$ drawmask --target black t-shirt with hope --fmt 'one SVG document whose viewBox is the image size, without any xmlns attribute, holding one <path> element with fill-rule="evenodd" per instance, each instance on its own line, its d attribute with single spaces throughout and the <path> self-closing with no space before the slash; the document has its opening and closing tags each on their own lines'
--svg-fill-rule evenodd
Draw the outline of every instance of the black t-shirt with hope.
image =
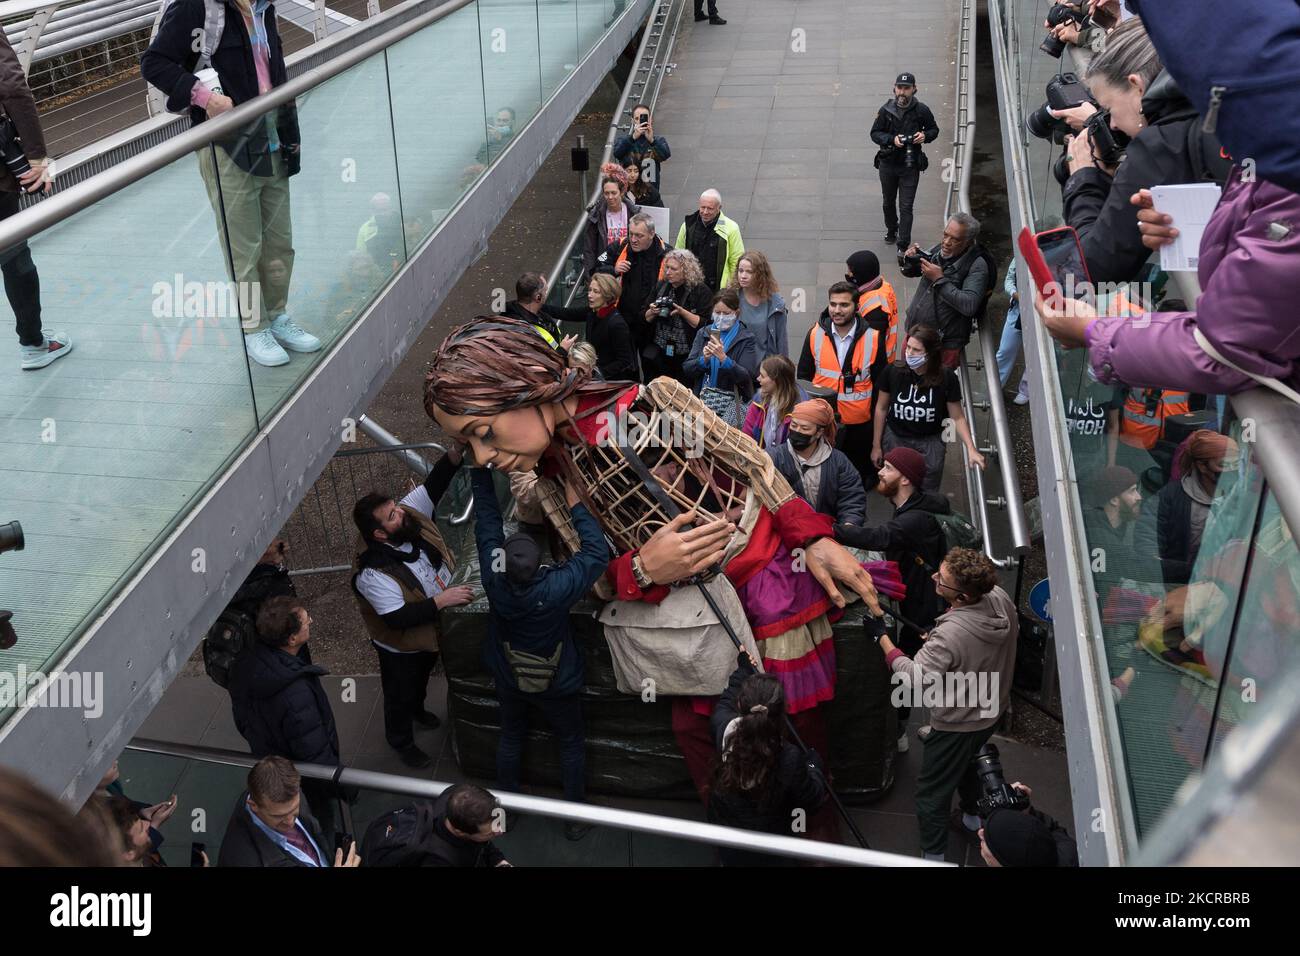
<svg viewBox="0 0 1300 956">
<path fill-rule="evenodd" d="M 947 403 L 961 401 L 960 384 L 954 371 L 945 368 L 941 383 L 931 386 L 923 385 L 919 375 L 906 366 L 890 365 L 886 371 L 880 387 L 891 395 L 891 400 L 887 415 L 887 426 L 897 435 L 915 438 L 930 437 L 941 433 L 944 420 L 948 417 Z"/>
</svg>

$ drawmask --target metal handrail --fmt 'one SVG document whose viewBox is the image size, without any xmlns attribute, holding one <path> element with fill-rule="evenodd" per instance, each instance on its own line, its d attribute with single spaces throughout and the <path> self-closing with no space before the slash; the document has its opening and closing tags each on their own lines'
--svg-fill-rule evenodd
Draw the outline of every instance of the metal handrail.
<svg viewBox="0 0 1300 956">
<path fill-rule="evenodd" d="M 612 114 L 606 142 L 596 169 L 611 159 L 613 147 L 620 132 L 631 128 L 623 119 L 628 110 L 627 105 L 635 87 L 641 84 L 643 94 L 657 66 L 661 74 L 666 67 L 666 62 L 672 43 L 656 45 L 651 64 L 643 79 L 638 67 L 645 57 L 648 44 L 655 32 L 653 28 L 662 10 L 665 32 L 675 3 L 678 17 L 684 6 L 684 0 L 658 0 L 649 17 L 633 61 L 634 65 L 625 84 L 619 101 Z M 584 203 L 583 212 L 578 218 L 548 275 L 547 282 L 548 289 L 555 288 L 577 243 L 582 240 L 587 221 L 586 210 L 601 197 L 601 178 L 597 175 L 594 187 Z M 581 270 L 572 288 L 566 294 L 562 305 L 568 308 L 581 284 L 583 275 Z M 657 84 L 653 95 L 640 101 L 652 109 L 658 94 Z"/>
<path fill-rule="evenodd" d="M 493 794 L 503 808 L 518 813 L 647 833 L 737 850 L 765 852 L 795 859 L 844 865 L 895 867 L 908 866 L 947 866 L 952 865 L 879 851 L 740 829 L 641 812 L 506 792 Z M 312 763 L 294 763 L 301 776 L 312 779 L 332 781 L 340 785 L 432 800 L 438 797 L 453 784 L 379 772 L 326 766 Z M 250 755 L 226 750 L 138 738 L 126 746 L 130 750 L 250 769 L 258 761 Z"/>
<path fill-rule="evenodd" d="M 227 112 L 210 119 L 142 153 L 128 158 L 105 172 L 55 194 L 0 222 L 0 249 L 6 249 L 28 239 L 175 162 L 216 141 L 237 135 L 257 118 L 287 104 L 321 84 L 469 5 L 476 0 L 451 0 L 388 29 L 388 20 L 406 13 L 399 5 L 358 27 L 379 34 Z M 345 41 L 347 34 L 337 34 L 317 46 L 324 51 L 327 44 Z"/>
<path fill-rule="evenodd" d="M 964 0 L 958 43 L 955 130 L 952 161 L 945 207 L 945 221 L 953 211 L 970 212 L 969 188 L 972 172 L 976 124 L 974 79 L 976 59 L 976 0 Z M 1017 555 L 1029 551 L 1031 538 L 1015 461 L 1004 399 L 997 376 L 996 349 L 990 352 L 992 331 L 987 322 L 981 322 L 976 329 L 980 344 L 993 437 L 993 450 L 998 462 L 1004 488 L 1002 500 L 1008 516 L 1013 550 Z M 963 443 L 962 453 L 972 519 L 982 533 L 985 553 L 997 566 L 1006 567 L 1015 564 L 1015 557 L 1001 558 L 995 554 L 989 530 L 988 506 L 991 502 L 985 492 L 983 471 L 973 466 Z M 958 370 L 962 388 L 962 402 L 974 443 L 978 447 L 973 403 L 966 365 L 964 361 Z"/>
<path fill-rule="evenodd" d="M 362 414 L 357 421 L 357 425 L 364 433 L 398 457 L 423 480 L 429 474 L 430 466 L 426 459 L 414 449 L 425 447 L 433 448 L 445 453 L 446 449 L 441 445 L 435 442 L 411 444 L 404 444 L 385 428 L 368 416 Z M 462 525 L 469 520 L 473 512 L 473 500 L 472 495 L 461 514 L 451 517 L 448 522 L 454 526 Z M 344 455 L 361 453 L 366 450 L 343 451 L 336 454 Z"/>
</svg>

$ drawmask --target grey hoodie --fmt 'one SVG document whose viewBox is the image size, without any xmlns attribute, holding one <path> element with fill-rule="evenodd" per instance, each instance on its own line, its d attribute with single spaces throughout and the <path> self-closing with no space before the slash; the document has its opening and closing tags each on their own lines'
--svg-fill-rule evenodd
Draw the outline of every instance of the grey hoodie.
<svg viewBox="0 0 1300 956">
<path fill-rule="evenodd" d="M 915 660 L 895 651 L 888 661 L 895 675 L 895 694 L 907 688 L 908 698 L 899 703 L 929 706 L 934 730 L 972 733 L 992 726 L 1005 709 L 1011 692 L 1018 634 L 1018 618 L 1013 601 L 1002 588 L 996 587 L 975 604 L 952 608 L 939 617 Z"/>
</svg>

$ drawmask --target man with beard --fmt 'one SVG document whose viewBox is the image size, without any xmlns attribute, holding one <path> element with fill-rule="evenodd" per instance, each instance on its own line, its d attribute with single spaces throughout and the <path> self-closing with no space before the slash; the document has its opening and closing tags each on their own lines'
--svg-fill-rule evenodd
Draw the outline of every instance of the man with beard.
<svg viewBox="0 0 1300 956">
<path fill-rule="evenodd" d="M 881 149 L 874 160 L 881 180 L 887 243 L 896 242 L 899 253 L 907 249 L 911 241 L 912 212 L 920 174 L 928 167 L 928 161 L 920 146 L 937 138 L 939 130 L 930 108 L 916 99 L 916 78 L 911 72 L 898 74 L 893 90 L 893 97 L 881 107 L 870 132 L 871 139 Z"/>
<path fill-rule="evenodd" d="M 1112 466 L 1099 470 L 1087 484 L 1091 488 L 1094 506 L 1084 514 L 1089 553 L 1093 555 L 1094 584 L 1101 606 L 1105 606 L 1109 592 L 1124 578 L 1140 579 L 1142 575 L 1134 554 L 1133 524 L 1141 515 L 1142 498 L 1138 486 L 1138 477 L 1129 469 L 1122 466 Z"/>
<path fill-rule="evenodd" d="M 926 471 L 925 457 L 913 449 L 901 445 L 886 453 L 875 490 L 895 506 L 891 520 L 877 526 L 859 527 L 836 523 L 834 530 L 835 539 L 848 546 L 883 552 L 886 559 L 897 563 L 906 588 L 906 595 L 899 604 L 900 613 L 910 622 L 929 629 L 943 609 L 932 575 L 938 570 L 947 550 L 946 538 L 934 514 L 949 514 L 951 509 L 946 496 L 922 492 Z M 922 646 L 922 635 L 909 625 L 902 625 L 897 645 L 909 656 L 914 656 Z M 910 708 L 901 706 L 898 710 L 900 733 L 897 749 L 904 753 L 908 748 L 906 729 Z"/>
<path fill-rule="evenodd" d="M 437 504 L 449 486 L 461 462 L 461 450 L 455 446 L 434 467 L 424 482 L 399 501 L 373 491 L 357 501 L 352 515 L 367 549 L 358 556 L 352 584 L 362 618 L 379 658 L 386 739 L 407 766 L 415 769 L 431 766 L 432 759 L 414 744 L 413 723 L 434 729 L 440 725 L 439 718 L 425 709 L 428 680 L 437 659 L 440 609 L 468 604 L 475 597 L 470 586 L 450 586 L 453 559 L 434 521 Z"/>
</svg>

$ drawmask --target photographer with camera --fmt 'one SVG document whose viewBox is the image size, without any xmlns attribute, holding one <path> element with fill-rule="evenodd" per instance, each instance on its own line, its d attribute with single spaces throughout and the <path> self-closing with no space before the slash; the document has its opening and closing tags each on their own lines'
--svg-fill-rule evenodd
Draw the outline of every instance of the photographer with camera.
<svg viewBox="0 0 1300 956">
<path fill-rule="evenodd" d="M 982 858 L 989 867 L 1078 867 L 1077 845 L 1063 826 L 1051 817 L 1028 804 L 1033 790 L 1019 782 L 1009 784 L 1024 800 L 1024 808 L 998 807 L 991 809 L 978 833 Z"/>
<path fill-rule="evenodd" d="M 980 221 L 971 215 L 956 211 L 948 220 L 940 243 L 926 252 L 913 243 L 901 258 L 902 275 L 921 278 L 907 310 L 906 329 L 909 335 L 917 326 L 927 325 L 938 330 L 941 337 L 941 361 L 944 368 L 958 369 L 962 352 L 970 338 L 973 321 L 982 315 L 992 291 L 996 277 L 996 265 L 990 253 L 976 241 L 980 231 Z"/>
<path fill-rule="evenodd" d="M 1137 277 L 1150 252 L 1143 244 L 1131 198 L 1139 190 L 1161 185 L 1213 182 L 1223 185 L 1231 167 L 1214 135 L 1203 131 L 1201 117 L 1164 69 L 1141 21 L 1135 18 L 1124 22 L 1108 36 L 1105 49 L 1091 60 L 1085 78 L 1087 86 L 1054 101 L 1079 104 L 1063 109 L 1041 109 L 1027 121 L 1029 131 L 1043 138 L 1063 136 L 1068 125 L 1077 134 L 1065 137 L 1066 153 L 1056 173 L 1061 185 L 1065 223 L 1077 230 L 1092 283 L 1131 281 Z"/>
<path fill-rule="evenodd" d="M 49 193 L 52 187 L 42 130 L 34 98 L 19 60 L 7 38 L 0 36 L 0 146 L 5 168 L 0 173 L 0 221 L 19 212 L 20 193 Z M 26 241 L 0 252 L 6 295 L 15 314 L 22 370 L 35 370 L 47 366 L 72 350 L 72 341 L 66 333 L 46 333 L 42 331 L 39 276 Z"/>
<path fill-rule="evenodd" d="M 661 164 L 671 157 L 671 148 L 663 136 L 655 136 L 652 117 L 649 107 L 639 103 L 633 109 L 631 133 L 620 133 L 612 149 L 612 158 L 624 167 L 633 162 L 639 167 L 640 179 L 658 191 L 661 187 Z M 650 205 L 661 205 L 661 203 L 650 203 Z"/>
<path fill-rule="evenodd" d="M 870 131 L 870 138 L 880 148 L 874 163 L 879 172 L 883 196 L 883 209 L 886 228 L 885 243 L 896 243 L 900 253 L 910 245 L 914 202 L 920 176 L 928 167 L 928 161 L 921 146 L 938 138 L 939 130 L 930 108 L 915 98 L 917 86 L 914 74 L 905 71 L 897 76 L 893 89 L 893 97 L 881 107 Z"/>
<path fill-rule="evenodd" d="M 1016 653 L 1019 623 L 1015 603 L 998 584 L 997 569 L 984 553 L 957 547 L 947 553 L 933 577 L 939 597 L 949 604 L 949 610 L 940 615 L 915 658 L 909 658 L 889 639 L 882 619 L 867 618 L 868 633 L 876 638 L 890 668 L 915 695 L 937 683 L 942 690 L 943 706 L 930 706 L 932 732 L 924 739 L 924 754 L 915 792 L 922 850 L 927 859 L 944 860 L 953 790 L 959 791 L 963 827 L 972 837 L 979 828 L 976 804 L 981 792 L 973 759 L 988 740 L 1009 703 Z"/>
<path fill-rule="evenodd" d="M 644 314 L 644 321 L 652 327 L 651 344 L 642 353 L 642 365 L 645 381 L 666 375 L 690 386 L 690 381 L 684 370 L 684 365 L 691 352 L 703 316 L 709 314 L 711 292 L 698 259 L 688 250 L 672 249 L 663 258 L 662 277 Z"/>
</svg>

